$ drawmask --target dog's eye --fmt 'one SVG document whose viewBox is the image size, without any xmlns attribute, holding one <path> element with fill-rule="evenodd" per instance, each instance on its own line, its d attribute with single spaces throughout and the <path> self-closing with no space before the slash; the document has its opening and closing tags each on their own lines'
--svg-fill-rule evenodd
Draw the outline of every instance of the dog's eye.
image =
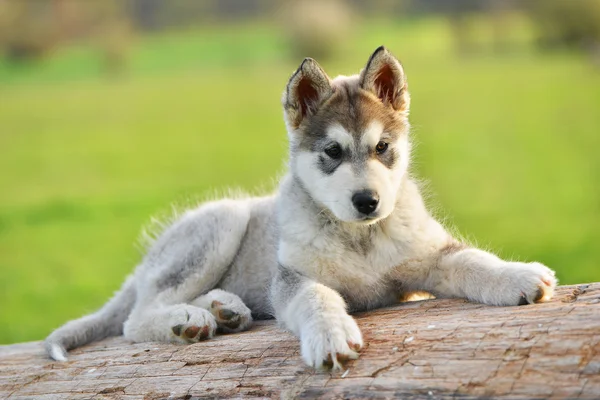
<svg viewBox="0 0 600 400">
<path fill-rule="evenodd" d="M 388 147 L 388 143 L 381 141 L 379 141 L 375 148 L 377 153 L 377 154 L 381 154 L 385 152 L 386 151 Z"/>
<path fill-rule="evenodd" d="M 337 159 L 341 158 L 342 152 L 341 148 L 338 143 L 330 146 L 324 150 L 327 155 L 331 158 L 333 159 Z"/>
</svg>

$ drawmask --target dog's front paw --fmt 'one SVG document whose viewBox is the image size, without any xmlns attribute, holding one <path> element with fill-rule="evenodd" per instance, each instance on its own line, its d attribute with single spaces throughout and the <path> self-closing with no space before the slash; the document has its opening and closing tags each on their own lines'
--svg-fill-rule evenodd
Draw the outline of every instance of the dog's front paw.
<svg viewBox="0 0 600 400">
<path fill-rule="evenodd" d="M 301 332 L 301 351 L 304 361 L 309 365 L 317 369 L 323 369 L 327 368 L 340 369 L 345 361 L 358 358 L 358 353 L 361 349 L 363 345 L 362 335 L 354 319 L 344 312 L 337 313 L 325 316 L 316 316 L 305 325 Z"/>
<path fill-rule="evenodd" d="M 557 283 L 554 271 L 542 264 L 536 262 L 528 263 L 510 262 L 502 272 L 502 283 L 498 293 L 500 298 L 499 305 L 524 305 L 542 302 L 550 300 L 552 296 Z"/>
</svg>

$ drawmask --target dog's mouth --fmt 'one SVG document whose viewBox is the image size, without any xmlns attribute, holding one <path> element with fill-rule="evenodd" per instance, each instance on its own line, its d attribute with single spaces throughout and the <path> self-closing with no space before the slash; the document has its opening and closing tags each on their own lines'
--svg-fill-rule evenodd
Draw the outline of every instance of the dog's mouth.
<svg viewBox="0 0 600 400">
<path fill-rule="evenodd" d="M 355 222 L 362 225 L 370 225 L 380 220 L 380 217 L 377 212 L 376 214 L 362 215 L 357 219 L 356 218 Z"/>
<path fill-rule="evenodd" d="M 362 220 L 371 220 L 378 219 L 378 215 L 376 214 L 372 214 L 364 216 L 363 216 L 359 219 Z"/>
</svg>

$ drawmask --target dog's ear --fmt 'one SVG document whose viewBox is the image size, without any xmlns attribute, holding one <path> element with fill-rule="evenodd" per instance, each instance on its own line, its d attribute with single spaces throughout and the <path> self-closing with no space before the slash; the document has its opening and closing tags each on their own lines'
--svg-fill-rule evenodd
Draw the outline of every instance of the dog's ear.
<svg viewBox="0 0 600 400">
<path fill-rule="evenodd" d="M 312 115 L 316 112 L 320 104 L 330 96 L 333 92 L 330 79 L 316 61 L 311 58 L 306 58 L 290 79 L 286 88 L 282 101 L 285 112 L 289 122 L 292 128 L 296 129 L 307 116 Z"/>
<path fill-rule="evenodd" d="M 361 72 L 359 80 L 361 88 L 371 92 L 377 96 L 384 104 L 389 105 L 396 111 L 404 112 L 408 111 L 410 101 L 406 79 L 401 63 L 383 46 L 380 46 L 371 56 L 366 66 Z"/>
</svg>

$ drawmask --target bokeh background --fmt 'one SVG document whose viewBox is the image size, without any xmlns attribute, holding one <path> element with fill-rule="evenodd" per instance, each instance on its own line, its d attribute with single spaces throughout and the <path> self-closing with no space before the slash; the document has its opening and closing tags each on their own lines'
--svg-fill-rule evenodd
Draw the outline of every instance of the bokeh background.
<svg viewBox="0 0 600 400">
<path fill-rule="evenodd" d="M 600 280 L 600 0 L 455 1 L 451 0 L 339 0 L 276 1 L 272 0 L 0 0 L 0 344 L 41 339 L 61 323 L 99 308 L 140 260 L 139 232 L 154 216 L 169 213 L 172 204 L 191 204 L 234 186 L 255 193 L 274 189 L 277 176 L 285 169 L 286 138 L 279 99 L 288 78 L 306 55 L 316 58 L 331 76 L 357 73 L 377 46 L 384 44 L 404 62 L 413 98 L 412 116 L 416 174 L 428 182 L 429 201 L 437 214 L 471 240 L 508 258 L 541 261 L 554 268 L 563 284 Z"/>
</svg>

